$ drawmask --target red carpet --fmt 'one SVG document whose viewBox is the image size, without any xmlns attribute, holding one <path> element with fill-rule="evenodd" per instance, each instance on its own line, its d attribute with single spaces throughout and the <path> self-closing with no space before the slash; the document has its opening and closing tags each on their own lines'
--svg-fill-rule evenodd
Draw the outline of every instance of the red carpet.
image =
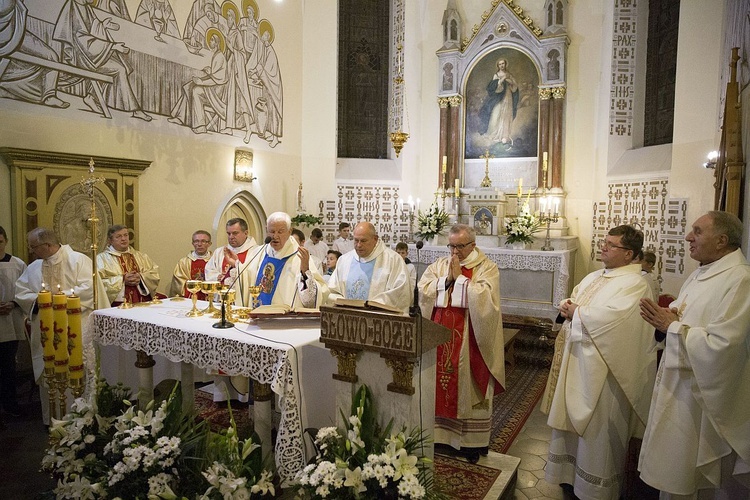
<svg viewBox="0 0 750 500">
<path fill-rule="evenodd" d="M 442 492 L 446 493 L 450 499 L 473 500 L 483 500 L 501 472 L 500 470 L 476 464 L 471 464 L 461 459 L 435 454 L 435 477 L 436 483 Z"/>
</svg>

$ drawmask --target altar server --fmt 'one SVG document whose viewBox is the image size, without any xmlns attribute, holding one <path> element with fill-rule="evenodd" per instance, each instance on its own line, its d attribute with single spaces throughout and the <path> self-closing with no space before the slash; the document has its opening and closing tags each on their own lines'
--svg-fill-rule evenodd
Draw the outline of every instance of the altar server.
<svg viewBox="0 0 750 500">
<path fill-rule="evenodd" d="M 334 241 L 332 247 L 333 250 L 339 251 L 342 255 L 354 249 L 354 242 L 349 238 L 351 229 L 351 225 L 346 222 L 341 222 L 338 227 L 339 235 Z"/>
<path fill-rule="evenodd" d="M 697 219 L 686 237 L 690 256 L 701 264 L 686 280 L 676 300 L 666 309 L 649 300 L 641 300 L 641 316 L 658 330 L 666 333 L 666 344 L 653 394 L 648 422 L 642 445 L 639 464 L 642 480 L 661 491 L 663 498 L 701 498 L 750 499 L 750 377 L 750 359 L 747 354 L 750 340 L 750 266 L 740 250 L 742 239 L 742 221 L 727 212 L 711 211 Z"/>
<path fill-rule="evenodd" d="M 375 301 L 401 309 L 404 313 L 408 311 L 412 296 L 409 275 L 404 262 L 400 255 L 385 246 L 379 238 L 374 226 L 368 222 L 361 222 L 354 228 L 354 250 L 343 255 L 339 258 L 335 269 L 328 282 L 330 290 L 329 302 L 334 302 L 338 298 Z"/>
<path fill-rule="evenodd" d="M 7 235 L 4 228 L 0 226 L 0 407 L 5 414 L 17 417 L 22 415 L 17 401 L 16 388 L 16 354 L 18 350 L 19 342 L 25 339 L 22 309 L 14 302 L 15 294 L 15 283 L 27 267 L 25 263 L 19 258 L 6 253 Z"/>
</svg>

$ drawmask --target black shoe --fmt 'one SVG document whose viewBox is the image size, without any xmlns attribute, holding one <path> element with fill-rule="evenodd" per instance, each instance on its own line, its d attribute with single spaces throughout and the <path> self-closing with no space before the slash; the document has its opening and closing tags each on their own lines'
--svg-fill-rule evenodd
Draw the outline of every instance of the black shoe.
<svg viewBox="0 0 750 500">
<path fill-rule="evenodd" d="M 478 461 L 480 457 L 480 453 L 478 448 L 474 448 L 472 449 L 468 449 L 470 450 L 464 452 L 464 455 L 466 459 L 469 463 L 476 464 Z"/>
</svg>

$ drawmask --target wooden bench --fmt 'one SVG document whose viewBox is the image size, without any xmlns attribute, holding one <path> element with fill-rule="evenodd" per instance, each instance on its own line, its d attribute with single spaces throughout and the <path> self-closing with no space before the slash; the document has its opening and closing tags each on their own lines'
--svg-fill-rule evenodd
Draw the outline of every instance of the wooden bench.
<svg viewBox="0 0 750 500">
<path fill-rule="evenodd" d="M 514 343 L 516 335 L 519 333 L 520 329 L 508 328 L 503 328 L 504 342 L 505 363 L 508 363 L 511 369 L 515 367 L 514 350 Z"/>
<path fill-rule="evenodd" d="M 15 52 L 8 55 L 8 58 L 61 72 L 88 80 L 91 84 L 95 95 L 99 102 L 103 115 L 107 118 L 111 118 L 111 114 L 105 99 L 102 84 L 114 84 L 114 79 L 110 76 L 62 63 L 45 59 L 32 55 L 19 52 Z"/>
</svg>

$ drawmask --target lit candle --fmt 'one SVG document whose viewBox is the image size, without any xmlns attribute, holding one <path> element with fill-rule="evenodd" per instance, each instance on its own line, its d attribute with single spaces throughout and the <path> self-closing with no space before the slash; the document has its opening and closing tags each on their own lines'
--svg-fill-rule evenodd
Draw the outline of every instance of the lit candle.
<svg viewBox="0 0 750 500">
<path fill-rule="evenodd" d="M 84 373 L 83 366 L 82 332 L 81 311 L 81 302 L 80 297 L 76 296 L 71 289 L 71 294 L 67 299 L 67 316 L 68 326 L 67 335 L 69 359 L 69 379 L 78 379 L 82 378 Z"/>
<path fill-rule="evenodd" d="M 43 356 L 45 371 L 50 372 L 54 370 L 55 350 L 53 344 L 53 322 L 54 324 L 52 305 L 52 295 L 43 282 L 42 288 L 37 297 L 37 303 L 39 310 L 39 322 L 41 337 L 41 342 L 43 350 Z"/>
<path fill-rule="evenodd" d="M 546 205 L 547 201 L 546 197 L 541 197 L 540 200 L 540 211 L 543 215 L 546 211 Z"/>
<path fill-rule="evenodd" d="M 557 198 L 555 198 L 554 203 L 554 212 L 556 216 L 559 212 L 559 204 L 560 200 Z"/>
<path fill-rule="evenodd" d="M 67 373 L 68 369 L 68 358 L 69 360 L 67 333 L 68 326 L 67 321 L 67 296 L 61 291 L 52 295 L 53 323 L 53 338 L 52 342 L 54 347 L 54 363 L 55 373 Z"/>
<path fill-rule="evenodd" d="M 403 208 L 404 202 L 402 198 L 399 198 L 399 202 L 398 200 L 399 206 L 399 210 L 402 211 L 403 211 Z"/>
<path fill-rule="evenodd" d="M 443 156 L 442 159 L 442 173 L 446 173 L 447 169 L 447 156 Z"/>
<path fill-rule="evenodd" d="M 417 212 L 419 212 L 420 206 L 420 198 L 417 198 L 416 201 L 416 208 Z"/>
<path fill-rule="evenodd" d="M 455 196 L 457 199 L 460 195 L 460 181 L 457 177 L 455 180 Z"/>
<path fill-rule="evenodd" d="M 522 178 L 519 177 L 518 184 L 518 191 L 517 196 L 519 199 L 522 198 Z"/>
<path fill-rule="evenodd" d="M 543 155 L 543 171 L 546 172 L 547 170 L 547 152 L 544 152 Z"/>
</svg>

